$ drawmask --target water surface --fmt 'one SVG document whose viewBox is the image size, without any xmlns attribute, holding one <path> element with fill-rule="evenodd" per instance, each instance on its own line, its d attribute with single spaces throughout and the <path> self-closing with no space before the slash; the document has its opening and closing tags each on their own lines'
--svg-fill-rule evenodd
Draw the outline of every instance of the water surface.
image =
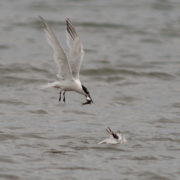
<svg viewBox="0 0 180 180">
<path fill-rule="evenodd" d="M 180 79 L 180 16 L 179 12 L 180 4 L 178 0 L 143 0 L 135 1 L 119 0 L 65 1 L 32 0 L 28 1 L 21 0 L 17 1 L 0 1 L 0 10 L 0 109 L 0 179 L 6 180 L 26 179 L 30 180 L 35 179 L 49 180 L 62 179 L 76 180 L 93 179 L 132 179 L 153 180 L 180 179 L 180 174 L 180 109 L 179 83 Z M 68 16 L 76 26 L 84 45 L 85 53 L 85 60 L 82 66 L 81 75 L 81 80 L 91 93 L 95 104 L 83 106 L 81 104 L 85 99 L 76 93 L 66 92 L 66 104 L 58 102 L 58 91 L 53 89 L 39 90 L 40 86 L 56 79 L 55 65 L 52 59 L 52 52 L 45 39 L 38 17 L 39 15 L 43 16 L 53 29 L 65 49 L 67 49 L 65 41 L 65 20 Z M 107 136 L 105 129 L 108 125 L 114 130 L 121 130 L 129 141 L 122 145 L 98 145 L 97 143 Z"/>
</svg>

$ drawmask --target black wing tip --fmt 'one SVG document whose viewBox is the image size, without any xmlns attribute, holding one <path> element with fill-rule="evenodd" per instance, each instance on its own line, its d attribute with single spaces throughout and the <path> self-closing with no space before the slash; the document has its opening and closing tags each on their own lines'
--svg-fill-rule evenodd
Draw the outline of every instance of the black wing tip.
<svg viewBox="0 0 180 180">
<path fill-rule="evenodd" d="M 69 26 L 73 26 L 71 21 L 70 18 L 66 18 L 66 24 Z"/>
<path fill-rule="evenodd" d="M 43 17 L 39 15 L 40 16 L 38 16 L 40 20 L 44 20 L 44 18 Z"/>
<path fill-rule="evenodd" d="M 119 139 L 118 138 L 117 134 L 113 132 L 110 128 L 111 127 L 107 127 L 106 130 L 109 134 L 111 134 L 115 139 Z"/>
<path fill-rule="evenodd" d="M 71 23 L 70 18 L 66 18 L 66 23 L 70 23 L 70 21 Z"/>
<path fill-rule="evenodd" d="M 111 132 L 113 131 L 109 128 L 111 127 L 107 127 L 107 129 Z"/>
<path fill-rule="evenodd" d="M 43 24 L 45 23 L 45 19 L 41 16 L 38 16 L 40 20 Z"/>
<path fill-rule="evenodd" d="M 107 126 L 106 131 L 110 134 L 112 134 L 112 131 L 109 126 L 108 128 Z"/>
<path fill-rule="evenodd" d="M 66 18 L 67 31 L 70 35 L 73 40 L 78 36 L 75 28 L 70 20 L 70 18 Z"/>
<path fill-rule="evenodd" d="M 42 25 L 43 25 L 43 27 L 47 29 L 47 24 L 45 20 L 42 16 L 38 16 L 40 20 Z"/>
<path fill-rule="evenodd" d="M 66 22 L 67 30 L 68 32 L 68 29 L 71 29 L 72 24 L 69 18 L 66 18 Z"/>
</svg>

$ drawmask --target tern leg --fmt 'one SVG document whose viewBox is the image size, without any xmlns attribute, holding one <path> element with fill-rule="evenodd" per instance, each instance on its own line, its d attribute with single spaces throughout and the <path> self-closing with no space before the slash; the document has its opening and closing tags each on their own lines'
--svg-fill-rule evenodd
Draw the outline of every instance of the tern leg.
<svg viewBox="0 0 180 180">
<path fill-rule="evenodd" d="M 62 91 L 60 91 L 59 94 L 59 103 L 61 100 L 61 95 Z"/>
<path fill-rule="evenodd" d="M 65 104 L 65 92 L 67 91 L 64 91 L 63 94 L 63 101 Z"/>
</svg>

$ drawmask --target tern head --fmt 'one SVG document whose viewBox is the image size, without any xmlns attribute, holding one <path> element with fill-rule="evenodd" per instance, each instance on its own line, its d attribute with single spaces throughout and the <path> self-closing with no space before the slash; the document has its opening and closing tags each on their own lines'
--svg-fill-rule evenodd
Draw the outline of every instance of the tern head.
<svg viewBox="0 0 180 180">
<path fill-rule="evenodd" d="M 93 101 L 88 90 L 87 89 L 83 84 L 82 87 L 83 93 L 86 97 L 86 101 L 87 100 L 84 104 L 83 102 L 84 106 L 85 104 L 89 104 L 93 103 Z"/>
</svg>

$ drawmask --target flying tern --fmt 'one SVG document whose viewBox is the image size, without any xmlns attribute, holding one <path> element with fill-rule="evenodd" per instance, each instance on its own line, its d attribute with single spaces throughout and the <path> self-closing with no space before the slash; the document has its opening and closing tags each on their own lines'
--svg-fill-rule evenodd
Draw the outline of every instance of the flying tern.
<svg viewBox="0 0 180 180">
<path fill-rule="evenodd" d="M 85 86 L 81 84 L 79 77 L 80 68 L 83 60 L 84 53 L 82 44 L 78 35 L 75 28 L 69 19 L 66 19 L 66 27 L 67 25 L 66 32 L 67 44 L 69 48 L 69 50 L 68 59 L 64 51 L 54 33 L 47 23 L 44 19 L 44 18 L 40 16 L 40 19 L 43 25 L 46 38 L 51 48 L 52 46 L 54 59 L 58 67 L 58 72 L 57 76 L 59 80 L 48 84 L 42 87 L 47 88 L 52 87 L 61 89 L 60 90 L 59 97 L 59 101 L 61 101 L 61 94 L 63 94 L 63 100 L 65 103 L 65 95 L 66 91 L 74 91 L 83 95 L 86 97 L 86 102 L 82 104 L 89 104 L 93 103 L 92 99 L 88 90 Z"/>
<path fill-rule="evenodd" d="M 120 131 L 117 131 L 117 133 L 114 132 L 108 127 L 106 130 L 110 136 L 109 138 L 105 139 L 97 144 L 121 144 L 127 142 L 127 141 L 124 136 L 124 135 L 121 134 Z"/>
</svg>

